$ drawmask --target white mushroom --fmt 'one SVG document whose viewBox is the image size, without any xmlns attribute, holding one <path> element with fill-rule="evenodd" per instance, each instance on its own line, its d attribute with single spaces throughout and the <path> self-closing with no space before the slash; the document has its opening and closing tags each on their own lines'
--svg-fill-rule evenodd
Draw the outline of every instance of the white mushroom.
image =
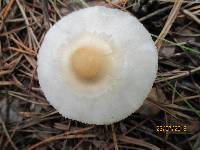
<svg viewBox="0 0 200 150">
<path fill-rule="evenodd" d="M 41 88 L 50 104 L 56 108 L 62 115 L 68 118 L 91 124 L 110 124 L 125 118 L 138 109 L 142 105 L 152 86 L 156 76 L 158 59 L 156 48 L 149 33 L 137 19 L 126 12 L 121 11 L 117 9 L 113 9 L 99 6 L 95 6 L 74 12 L 64 17 L 59 21 L 47 32 L 38 55 L 38 75 Z"/>
</svg>

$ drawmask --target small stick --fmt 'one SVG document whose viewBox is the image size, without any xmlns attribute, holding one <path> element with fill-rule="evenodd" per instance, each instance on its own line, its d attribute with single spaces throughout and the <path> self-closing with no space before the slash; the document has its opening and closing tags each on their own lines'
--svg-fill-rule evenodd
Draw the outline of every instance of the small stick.
<svg viewBox="0 0 200 150">
<path fill-rule="evenodd" d="M 191 18 L 200 25 L 200 19 L 189 11 L 189 10 L 184 9 L 183 12 L 183 13 Z"/>
<path fill-rule="evenodd" d="M 0 26 L 0 30 L 1 32 L 4 26 L 5 21 L 9 13 L 9 12 L 11 9 L 14 3 L 14 0 L 11 0 L 1 12 L 0 15 L 1 18 L 2 16 L 2 24 Z"/>
<path fill-rule="evenodd" d="M 171 8 L 172 6 L 171 5 L 166 7 L 165 8 L 159 9 L 143 17 L 138 20 L 143 21 L 152 17 L 158 14 L 160 14 L 160 13 L 165 11 Z"/>
<path fill-rule="evenodd" d="M 42 3 L 42 8 L 44 16 L 44 24 L 47 31 L 50 27 L 50 24 L 48 10 L 48 1 L 47 0 L 43 0 Z"/>
<path fill-rule="evenodd" d="M 73 139 L 77 138 L 75 139 L 90 138 L 94 138 L 95 136 L 96 135 L 88 134 L 79 134 L 75 135 L 66 135 L 68 136 L 64 135 L 59 135 L 53 136 L 49 138 L 45 139 L 44 140 L 37 143 L 33 145 L 26 149 L 27 150 L 31 150 L 35 149 L 40 146 L 47 143 L 59 140 Z"/>
<path fill-rule="evenodd" d="M 0 81 L 0 86 L 12 85 L 16 85 L 15 84 L 13 81 Z"/>
<path fill-rule="evenodd" d="M 25 11 L 23 7 L 19 1 L 20 0 L 16 0 L 16 1 L 21 12 L 23 17 L 24 17 L 25 23 L 26 23 L 28 32 L 31 34 L 33 39 L 38 47 L 40 47 L 40 46 L 39 42 L 38 42 L 36 37 L 31 27 L 30 28 L 30 24 L 26 15 Z M 30 42 L 29 40 L 29 46 L 31 46 L 31 41 L 29 38 Z"/>
<path fill-rule="evenodd" d="M 163 79 L 162 79 L 158 81 L 155 82 L 157 83 L 162 82 L 167 80 L 171 80 L 184 77 L 186 76 L 190 76 L 189 75 L 194 73 L 200 71 L 200 67 L 198 67 L 191 70 L 192 71 L 187 71 L 183 73 L 173 76 Z"/>
<path fill-rule="evenodd" d="M 15 144 L 12 140 L 8 132 L 4 122 L 3 121 L 0 115 L 0 122 L 2 125 L 2 127 L 8 139 L 11 144 L 11 146 L 12 146 L 14 150 L 18 150 L 18 149 Z"/>
<path fill-rule="evenodd" d="M 9 13 L 9 11 L 10 11 L 12 6 L 14 2 L 14 0 L 11 0 L 7 5 L 2 11 L 1 15 L 5 18 L 6 18 Z"/>
<path fill-rule="evenodd" d="M 162 30 L 158 38 L 155 42 L 155 44 L 157 47 L 159 53 L 159 50 L 162 44 L 162 40 L 159 39 L 164 39 L 170 30 L 171 27 L 177 16 L 183 2 L 182 0 L 176 0 L 172 9 L 167 20 L 165 25 Z"/>
<path fill-rule="evenodd" d="M 112 130 L 113 140 L 115 148 L 115 150 L 119 150 L 117 141 L 116 134 L 114 128 L 114 124 L 111 125 Z"/>
</svg>

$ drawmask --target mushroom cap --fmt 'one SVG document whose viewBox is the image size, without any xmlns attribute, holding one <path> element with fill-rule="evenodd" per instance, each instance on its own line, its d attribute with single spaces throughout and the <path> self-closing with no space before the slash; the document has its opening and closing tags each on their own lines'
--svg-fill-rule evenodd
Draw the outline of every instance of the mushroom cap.
<svg viewBox="0 0 200 150">
<path fill-rule="evenodd" d="M 144 100 L 147 96 L 151 89 L 156 76 L 158 61 L 157 51 L 153 41 L 149 33 L 139 21 L 128 13 L 117 9 L 113 9 L 100 6 L 96 6 L 75 11 L 64 17 L 52 26 L 46 35 L 38 54 L 38 69 L 37 67 L 39 81 L 41 88 L 50 104 L 57 109 L 59 113 L 65 117 L 85 123 L 102 125 L 109 124 L 119 121 L 127 117 L 138 109 L 142 105 Z M 79 52 L 80 49 L 86 49 L 85 51 Z M 99 58 L 102 53 L 102 60 Z M 101 77 L 96 78 L 100 73 Z"/>
</svg>

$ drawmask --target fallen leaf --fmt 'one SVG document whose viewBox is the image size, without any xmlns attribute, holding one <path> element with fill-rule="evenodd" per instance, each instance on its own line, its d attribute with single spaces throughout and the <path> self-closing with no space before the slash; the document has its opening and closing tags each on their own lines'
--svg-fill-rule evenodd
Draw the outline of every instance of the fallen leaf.
<svg viewBox="0 0 200 150">
<path fill-rule="evenodd" d="M 152 89 L 148 96 L 145 100 L 144 103 L 137 112 L 145 116 L 153 116 L 159 113 L 160 111 L 161 110 L 151 103 L 148 102 L 148 100 L 150 100 L 160 103 L 165 103 L 166 99 L 165 95 L 161 89 L 156 88 L 152 88 Z"/>
<path fill-rule="evenodd" d="M 165 57 L 169 58 L 170 57 L 175 53 L 175 49 L 177 49 L 173 46 L 167 45 L 163 45 L 160 50 L 159 53 L 159 54 L 161 57 Z"/>
</svg>

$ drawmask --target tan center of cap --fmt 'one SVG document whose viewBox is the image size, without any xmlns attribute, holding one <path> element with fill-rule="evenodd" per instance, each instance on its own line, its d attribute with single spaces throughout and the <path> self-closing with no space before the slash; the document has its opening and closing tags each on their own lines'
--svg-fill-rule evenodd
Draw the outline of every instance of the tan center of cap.
<svg viewBox="0 0 200 150">
<path fill-rule="evenodd" d="M 83 47 L 76 49 L 74 53 L 72 55 L 71 60 L 72 68 L 75 73 L 79 78 L 89 81 L 95 81 L 102 77 L 102 76 L 105 71 L 106 66 L 105 64 L 106 60 L 105 60 L 106 58 L 102 51 L 96 48 L 87 46 L 89 47 Z"/>
</svg>

